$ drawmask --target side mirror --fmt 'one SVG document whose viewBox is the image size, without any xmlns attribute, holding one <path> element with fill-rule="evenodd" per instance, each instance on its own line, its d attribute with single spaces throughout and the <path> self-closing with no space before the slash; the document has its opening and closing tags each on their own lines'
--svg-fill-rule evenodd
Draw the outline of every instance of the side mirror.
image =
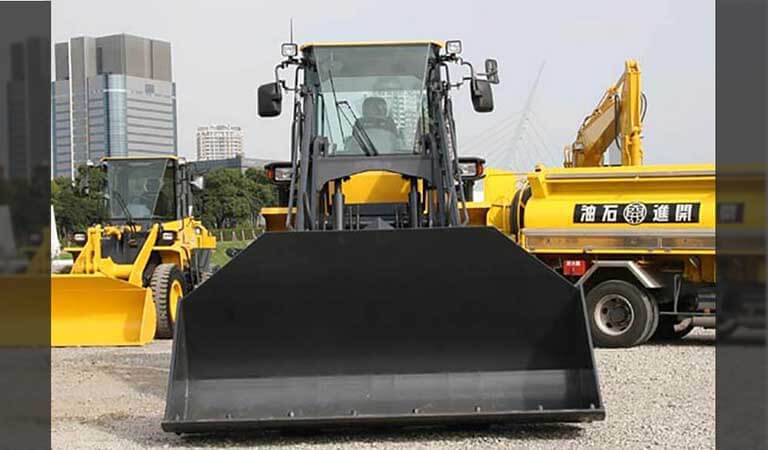
<svg viewBox="0 0 768 450">
<path fill-rule="evenodd" d="M 495 59 L 486 59 L 485 64 L 485 71 L 487 80 L 492 84 L 499 84 L 498 63 Z"/>
<path fill-rule="evenodd" d="M 474 79 L 471 82 L 471 87 L 470 92 L 473 105 L 475 111 L 481 113 L 489 112 L 493 111 L 494 107 L 491 84 L 488 80 Z"/>
<path fill-rule="evenodd" d="M 280 84 L 276 82 L 261 85 L 258 89 L 258 113 L 260 117 L 274 117 L 280 115 L 281 111 L 282 97 L 282 90 Z"/>
</svg>

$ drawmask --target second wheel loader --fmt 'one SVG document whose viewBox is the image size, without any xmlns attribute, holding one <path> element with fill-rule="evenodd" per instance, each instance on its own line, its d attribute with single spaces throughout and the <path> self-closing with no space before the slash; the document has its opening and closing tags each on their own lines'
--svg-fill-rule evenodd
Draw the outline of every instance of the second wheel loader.
<svg viewBox="0 0 768 450">
<path fill-rule="evenodd" d="M 72 236 L 76 246 L 63 249 L 73 255 L 73 263 L 69 273 L 51 275 L 51 346 L 97 346 L 142 345 L 154 339 L 172 337 L 180 299 L 209 276 L 210 256 L 217 243 L 202 224 L 191 216 L 192 171 L 189 165 L 175 156 L 158 157 L 108 157 L 102 162 L 107 174 L 107 192 L 110 220 L 105 224 L 98 224 Z"/>
<path fill-rule="evenodd" d="M 317 44 L 283 46 L 285 60 L 274 70 L 296 67 L 294 84 L 280 79 L 259 88 L 259 113 L 263 118 L 280 114 L 283 91 L 294 92 L 291 161 L 269 167 L 269 176 L 282 186 L 282 206 L 265 210 L 268 230 L 180 303 L 163 430 L 178 433 L 212 432 L 246 428 L 282 428 L 528 421 L 592 421 L 604 417 L 582 297 L 579 289 L 492 227 L 469 227 L 464 185 L 473 164 L 459 159 L 450 92 L 468 83 L 475 111 L 490 112 L 493 108 L 491 85 L 498 82 L 497 63 L 488 59 L 483 75 L 460 57 L 461 43 L 445 42 Z M 466 74 L 451 80 L 452 65 L 457 64 Z"/>
</svg>

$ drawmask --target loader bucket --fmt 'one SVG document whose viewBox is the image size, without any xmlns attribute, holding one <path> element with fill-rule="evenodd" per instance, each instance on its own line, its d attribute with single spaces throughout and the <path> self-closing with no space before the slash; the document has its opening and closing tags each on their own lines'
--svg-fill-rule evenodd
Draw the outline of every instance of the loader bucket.
<svg viewBox="0 0 768 450">
<path fill-rule="evenodd" d="M 604 418 L 582 297 L 578 289 L 492 228 L 266 233 L 182 301 L 176 331 L 163 430 L 178 433 L 224 431 L 246 428 L 334 427 L 482 422 L 599 420 Z"/>
<path fill-rule="evenodd" d="M 49 287 L 49 274 L 0 274 L 0 318 L 0 347 L 49 347 L 49 335 L 45 328 L 47 328 L 50 320 Z"/>
<path fill-rule="evenodd" d="M 155 310 L 150 289 L 136 286 L 127 282 L 97 274 L 93 275 L 67 274 L 65 275 L 51 275 L 51 345 L 55 347 L 76 346 L 132 346 L 143 345 L 153 340 L 156 324 Z"/>
</svg>

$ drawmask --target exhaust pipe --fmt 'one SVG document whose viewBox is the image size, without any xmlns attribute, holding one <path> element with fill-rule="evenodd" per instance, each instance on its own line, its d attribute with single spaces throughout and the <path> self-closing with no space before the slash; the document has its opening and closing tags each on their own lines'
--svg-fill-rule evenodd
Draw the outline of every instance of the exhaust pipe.
<svg viewBox="0 0 768 450">
<path fill-rule="evenodd" d="M 692 324 L 695 326 L 702 327 L 708 329 L 712 329 L 716 328 L 716 316 L 696 316 L 692 318 Z"/>
</svg>

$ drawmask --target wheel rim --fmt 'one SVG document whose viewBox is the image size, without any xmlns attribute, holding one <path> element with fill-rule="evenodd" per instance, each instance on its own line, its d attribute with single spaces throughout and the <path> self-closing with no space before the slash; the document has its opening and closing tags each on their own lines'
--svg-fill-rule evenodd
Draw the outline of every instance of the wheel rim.
<svg viewBox="0 0 768 450">
<path fill-rule="evenodd" d="M 183 289 L 180 281 L 174 280 L 171 285 L 169 296 L 169 303 L 170 315 L 172 323 L 175 323 L 178 306 L 178 304 L 183 295 Z"/>
<path fill-rule="evenodd" d="M 609 294 L 601 298 L 597 303 L 594 312 L 594 321 L 601 332 L 611 336 L 618 336 L 624 334 L 627 330 L 631 328 L 635 320 L 635 312 L 630 302 L 626 297 L 616 294 Z"/>
</svg>

